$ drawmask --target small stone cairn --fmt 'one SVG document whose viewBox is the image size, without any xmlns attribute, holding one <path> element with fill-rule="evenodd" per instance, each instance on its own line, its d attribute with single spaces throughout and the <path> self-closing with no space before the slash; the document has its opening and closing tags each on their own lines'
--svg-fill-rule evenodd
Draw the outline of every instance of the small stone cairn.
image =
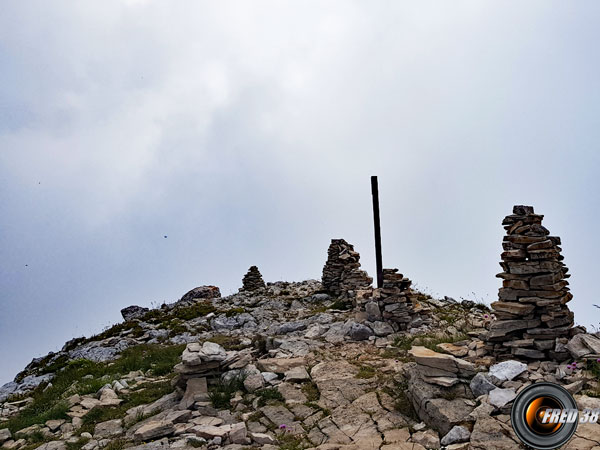
<svg viewBox="0 0 600 450">
<path fill-rule="evenodd" d="M 382 312 L 383 319 L 395 325 L 398 330 L 406 330 L 408 324 L 412 321 L 414 314 L 413 307 L 413 303 L 416 303 L 416 297 L 411 288 L 412 281 L 399 272 L 398 274 L 398 269 L 383 269 L 383 285 L 379 292 L 379 306 Z"/>
<path fill-rule="evenodd" d="M 195 378 L 210 377 L 218 377 L 222 373 L 230 368 L 239 358 L 238 352 L 228 352 L 222 347 L 215 343 L 207 341 L 203 343 L 189 343 L 183 352 L 180 363 L 173 368 L 178 375 L 176 380 L 176 384 L 185 386 L 187 380 Z"/>
<path fill-rule="evenodd" d="M 328 259 L 323 269 L 322 278 L 322 284 L 324 289 L 328 292 L 336 296 L 351 293 L 355 295 L 357 290 L 370 288 L 373 280 L 368 275 L 366 271 L 360 269 L 360 256 L 358 252 L 354 251 L 354 247 L 343 239 L 332 239 L 328 251 Z"/>
<path fill-rule="evenodd" d="M 265 283 L 259 270 L 257 266 L 253 265 L 249 269 L 242 281 L 243 286 L 239 291 L 253 291 L 265 288 Z"/>
<path fill-rule="evenodd" d="M 499 300 L 491 304 L 497 320 L 492 323 L 486 337 L 486 348 L 500 359 L 519 357 L 534 359 L 550 359 L 561 361 L 568 359 L 570 355 L 565 347 L 573 326 L 573 314 L 566 305 L 572 298 L 566 279 L 570 276 L 567 267 L 563 265 L 559 237 L 549 236 L 549 232 L 542 224 L 543 215 L 535 214 L 532 206 L 514 206 L 513 214 L 505 217 L 503 225 L 507 232 L 503 241 L 502 266 L 503 272 L 497 275 L 503 282 L 503 287 L 499 289 Z"/>
</svg>

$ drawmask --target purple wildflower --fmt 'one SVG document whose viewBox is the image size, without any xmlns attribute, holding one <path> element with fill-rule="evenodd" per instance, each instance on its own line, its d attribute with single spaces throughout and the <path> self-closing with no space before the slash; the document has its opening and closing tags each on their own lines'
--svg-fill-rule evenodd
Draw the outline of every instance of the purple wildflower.
<svg viewBox="0 0 600 450">
<path fill-rule="evenodd" d="M 282 423 L 279 427 L 279 429 L 284 430 L 287 428 L 287 425 L 283 424 Z"/>
</svg>

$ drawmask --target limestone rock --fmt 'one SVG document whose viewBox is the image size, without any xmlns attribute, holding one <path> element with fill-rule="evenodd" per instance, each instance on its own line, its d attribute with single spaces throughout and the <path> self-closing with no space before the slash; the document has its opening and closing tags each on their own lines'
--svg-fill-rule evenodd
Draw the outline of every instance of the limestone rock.
<svg viewBox="0 0 600 450">
<path fill-rule="evenodd" d="M 472 392 L 475 397 L 479 397 L 481 395 L 486 395 L 492 390 L 497 387 L 490 381 L 488 376 L 481 372 L 478 372 L 473 378 L 470 383 L 470 387 Z"/>
<path fill-rule="evenodd" d="M 527 364 L 517 361 L 513 360 L 509 360 L 491 366 L 489 370 L 489 374 L 495 378 L 500 381 L 509 381 L 520 375 L 522 373 L 527 371 Z"/>
<path fill-rule="evenodd" d="M 423 375 L 433 377 L 455 377 L 459 376 L 468 377 L 473 376 L 475 372 L 475 367 L 471 362 L 456 358 L 451 355 L 439 353 L 421 346 L 413 346 L 409 352 L 415 359 L 418 365 L 419 370 Z"/>
<path fill-rule="evenodd" d="M 12 438 L 12 435 L 9 429 L 7 428 L 2 428 L 4 429 L 0 429 L 0 445 Z"/>
<path fill-rule="evenodd" d="M 200 286 L 193 289 L 184 294 L 178 303 L 189 303 L 194 303 L 200 300 L 212 299 L 221 297 L 220 291 L 218 287 L 208 285 L 210 286 Z"/>
<path fill-rule="evenodd" d="M 175 430 L 173 423 L 169 421 L 162 421 L 151 421 L 145 424 L 136 430 L 133 437 L 136 442 L 152 440 L 161 437 L 171 435 Z"/>
<path fill-rule="evenodd" d="M 469 440 L 471 434 L 469 430 L 463 426 L 454 426 L 441 440 L 441 445 L 447 446 L 453 444 L 458 443 L 465 442 Z"/>
<path fill-rule="evenodd" d="M 97 439 L 110 438 L 119 435 L 123 433 L 122 420 L 120 419 L 116 419 L 98 423 L 95 427 L 94 434 L 94 438 Z"/>
<path fill-rule="evenodd" d="M 128 307 L 121 309 L 121 315 L 125 321 L 130 321 L 136 319 L 141 319 L 148 311 L 149 313 L 149 308 L 132 305 Z"/>
<path fill-rule="evenodd" d="M 501 408 L 510 402 L 514 400 L 516 396 L 516 392 L 512 389 L 497 388 L 489 391 L 489 403 L 497 408 Z"/>
<path fill-rule="evenodd" d="M 310 376 L 306 370 L 304 366 L 299 366 L 291 369 L 285 373 L 285 381 L 290 382 L 304 382 L 310 380 Z"/>
</svg>

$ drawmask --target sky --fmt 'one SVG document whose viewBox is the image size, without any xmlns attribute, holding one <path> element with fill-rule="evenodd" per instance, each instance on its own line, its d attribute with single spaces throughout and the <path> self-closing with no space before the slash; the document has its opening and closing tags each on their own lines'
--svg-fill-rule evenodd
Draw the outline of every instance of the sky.
<svg viewBox="0 0 600 450">
<path fill-rule="evenodd" d="M 68 338 L 93 334 L 121 320 L 120 309 L 133 304 L 149 306 L 176 299 L 193 287 L 214 283 L 224 295 L 236 292 L 249 265 L 258 265 L 266 281 L 320 279 L 330 238 L 343 238 L 354 244 L 368 273 L 375 275 L 370 175 L 379 176 L 384 267 L 397 267 L 426 293 L 493 302 L 497 296 L 503 218 L 515 204 L 533 205 L 553 235 L 562 236 L 564 261 L 570 267 L 575 321 L 589 327 L 600 323 L 596 288 L 600 181 L 600 83 L 598 2 L 523 1 L 274 1 L 170 2 L 129 0 L 96 2 L 26 1 L 4 3 L 0 17 L 0 384 L 11 380 L 31 359 L 59 349 Z"/>
</svg>

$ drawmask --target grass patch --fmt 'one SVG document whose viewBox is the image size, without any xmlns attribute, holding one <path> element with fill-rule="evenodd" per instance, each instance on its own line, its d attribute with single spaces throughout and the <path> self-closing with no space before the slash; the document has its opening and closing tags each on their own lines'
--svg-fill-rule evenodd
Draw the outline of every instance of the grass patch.
<svg viewBox="0 0 600 450">
<path fill-rule="evenodd" d="M 317 403 L 308 401 L 310 402 L 305 402 L 304 405 L 317 410 L 323 412 L 324 416 L 329 416 L 331 415 L 331 411 L 327 408 L 324 408 L 318 405 Z"/>
<path fill-rule="evenodd" d="M 419 422 L 420 420 L 415 410 L 411 401 L 408 397 L 406 393 L 408 390 L 408 382 L 403 379 L 399 381 L 394 379 L 393 388 L 386 387 L 382 390 L 393 398 L 394 398 L 394 406 L 396 410 L 403 415 L 416 421 Z"/>
<path fill-rule="evenodd" d="M 373 378 L 376 374 L 376 369 L 371 366 L 361 365 L 358 372 L 355 376 L 355 378 L 364 379 L 368 379 Z"/>
<path fill-rule="evenodd" d="M 88 443 L 90 439 L 88 438 L 81 438 L 76 442 L 73 443 L 65 442 L 67 450 L 80 450 L 84 445 Z"/>
<path fill-rule="evenodd" d="M 214 407 L 218 409 L 229 409 L 231 406 L 231 400 L 236 392 L 244 389 L 243 383 L 244 379 L 242 376 L 237 376 L 226 382 L 220 380 L 216 385 L 209 389 L 209 397 Z"/>
<path fill-rule="evenodd" d="M 93 434 L 95 426 L 98 423 L 106 421 L 125 417 L 127 410 L 136 406 L 151 403 L 165 395 L 171 393 L 173 389 L 169 380 L 166 381 L 153 383 L 145 383 L 135 390 L 123 396 L 124 401 L 117 407 L 95 407 L 82 418 L 83 423 L 77 433 L 89 432 Z M 140 420 L 145 419 L 141 415 Z"/>
<path fill-rule="evenodd" d="M 301 387 L 302 391 L 306 396 L 309 402 L 314 402 L 318 401 L 320 397 L 320 393 L 318 388 L 316 384 L 314 382 L 310 381 L 310 382 L 306 383 Z"/>
<path fill-rule="evenodd" d="M 220 312 L 223 313 L 227 316 L 225 317 L 232 317 L 246 312 L 246 310 L 242 307 L 234 307 L 236 308 L 231 308 L 227 310 L 223 311 Z"/>
<path fill-rule="evenodd" d="M 315 315 L 317 314 L 326 312 L 328 308 L 324 305 L 322 305 L 320 306 L 315 307 L 310 311 L 310 315 Z"/>
<path fill-rule="evenodd" d="M 117 440 L 113 440 L 108 444 L 104 447 L 104 450 L 123 450 L 126 446 L 127 442 L 123 439 L 115 439 Z"/>
<path fill-rule="evenodd" d="M 45 389 L 48 385 L 44 383 L 30 394 L 34 401 L 18 415 L 5 422 L 0 426 L 10 429 L 13 433 L 34 424 L 40 424 L 53 419 L 70 419 L 67 415 L 68 407 L 63 398 L 74 393 L 86 394 L 95 392 L 112 379 L 118 378 L 131 371 L 139 370 L 146 371 L 151 370 L 155 375 L 160 376 L 171 373 L 174 365 L 178 363 L 185 345 L 170 346 L 150 345 L 141 345 L 124 350 L 120 358 L 109 364 L 105 363 L 98 363 L 87 360 L 77 360 L 68 362 L 62 370 L 56 373 L 51 386 Z M 92 378 L 84 378 L 90 374 Z"/>
<path fill-rule="evenodd" d="M 255 336 L 252 340 L 252 346 L 257 350 L 258 354 L 259 357 L 268 353 L 268 345 L 267 340 L 265 336 L 259 334 Z"/>
<path fill-rule="evenodd" d="M 279 448 L 281 450 L 301 450 L 305 448 L 304 443 L 305 442 L 303 437 L 294 435 L 290 433 L 283 433 L 277 437 L 280 445 Z"/>
<path fill-rule="evenodd" d="M 267 388 L 257 392 L 259 398 L 258 405 L 262 407 L 269 403 L 279 402 L 283 402 L 284 398 L 282 394 L 275 388 Z"/>
<path fill-rule="evenodd" d="M 479 309 L 485 312 L 490 312 L 491 310 L 489 306 L 485 303 L 481 301 L 479 301 L 475 303 L 475 308 Z"/>
<path fill-rule="evenodd" d="M 342 299 L 338 299 L 333 302 L 329 308 L 329 309 L 340 310 L 349 310 L 353 308 L 353 306 L 352 302 L 347 300 Z"/>
</svg>

